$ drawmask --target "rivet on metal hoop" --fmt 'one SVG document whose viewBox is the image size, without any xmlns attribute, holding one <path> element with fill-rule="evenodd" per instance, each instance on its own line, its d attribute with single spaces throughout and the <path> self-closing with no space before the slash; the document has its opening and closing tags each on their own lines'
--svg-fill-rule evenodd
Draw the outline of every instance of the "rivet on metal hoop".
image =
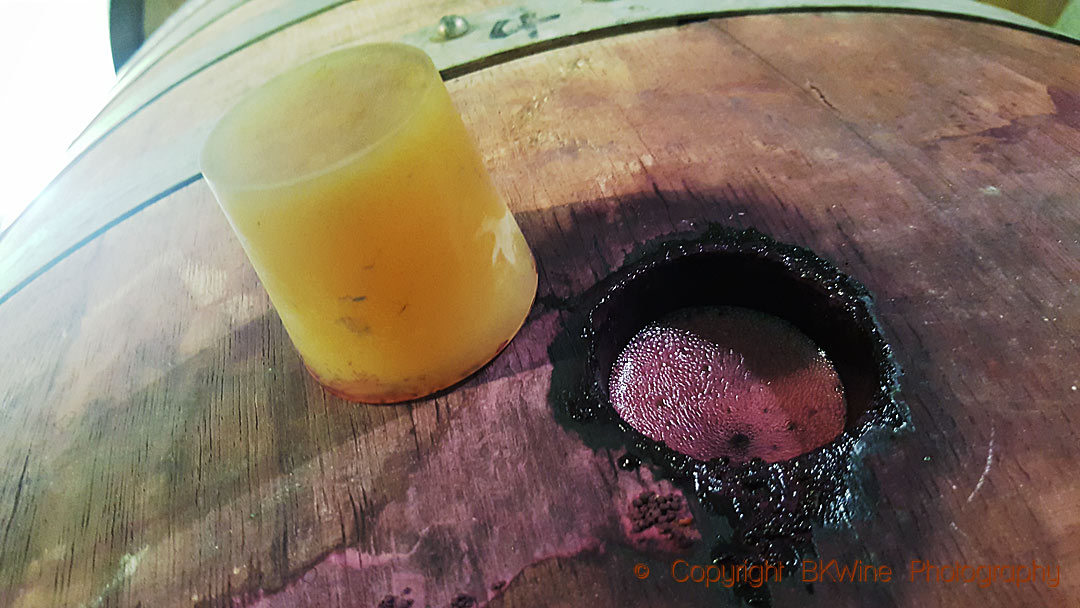
<svg viewBox="0 0 1080 608">
<path fill-rule="evenodd" d="M 439 20 L 438 29 L 438 37 L 444 40 L 448 40 L 460 37 L 466 34 L 470 29 L 470 25 L 466 19 L 459 15 L 448 15 L 443 17 Z"/>
</svg>

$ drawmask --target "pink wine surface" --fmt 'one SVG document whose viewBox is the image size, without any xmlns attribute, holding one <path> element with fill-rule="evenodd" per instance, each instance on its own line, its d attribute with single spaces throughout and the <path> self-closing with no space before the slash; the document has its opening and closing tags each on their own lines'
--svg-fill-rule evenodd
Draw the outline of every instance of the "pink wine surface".
<svg viewBox="0 0 1080 608">
<path fill-rule="evenodd" d="M 814 342 L 787 321 L 753 310 L 734 307 L 700 307 L 680 310 L 642 329 L 621 352 L 613 366 L 609 387 L 612 403 L 619 415 L 634 429 L 676 451 L 700 460 L 724 457 L 738 463 L 757 457 L 771 463 L 789 459 L 829 443 L 844 430 L 846 406 L 842 384 L 831 362 Z"/>
</svg>

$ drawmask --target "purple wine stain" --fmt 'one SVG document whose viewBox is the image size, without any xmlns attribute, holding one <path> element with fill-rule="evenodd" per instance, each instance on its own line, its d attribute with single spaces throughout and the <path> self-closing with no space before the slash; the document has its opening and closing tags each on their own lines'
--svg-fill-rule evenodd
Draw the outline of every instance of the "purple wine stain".
<svg viewBox="0 0 1080 608">
<path fill-rule="evenodd" d="M 711 556 L 717 564 L 773 563 L 795 572 L 801 559 L 816 555 L 812 530 L 817 525 L 844 525 L 855 513 L 873 510 L 861 493 L 860 455 L 887 445 L 883 439 L 910 427 L 910 413 L 899 397 L 900 372 L 872 309 L 872 298 L 863 285 L 808 249 L 781 243 L 753 229 L 738 230 L 714 224 L 696 233 L 669 236 L 638 246 L 620 268 L 579 297 L 564 319 L 564 331 L 548 348 L 553 367 L 549 396 L 558 418 L 596 449 L 622 450 L 676 482 L 726 525 L 716 525 Z M 735 588 L 747 605 L 769 606 L 768 588 Z"/>
<path fill-rule="evenodd" d="M 793 325 L 777 317 L 742 307 L 715 306 L 681 309 L 639 330 L 617 357 L 608 383 L 611 404 L 622 419 L 647 437 L 697 460 L 724 458 L 737 464 L 759 457 L 769 464 L 790 459 L 827 444 L 843 431 L 846 407 L 841 380 L 826 353 Z"/>
</svg>

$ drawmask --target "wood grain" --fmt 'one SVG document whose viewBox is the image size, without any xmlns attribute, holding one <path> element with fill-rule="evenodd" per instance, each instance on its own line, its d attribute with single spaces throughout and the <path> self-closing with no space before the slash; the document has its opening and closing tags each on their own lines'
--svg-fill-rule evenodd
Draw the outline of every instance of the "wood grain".
<svg viewBox="0 0 1080 608">
<path fill-rule="evenodd" d="M 372 18 L 361 23 L 381 26 L 358 31 L 357 41 L 404 23 L 409 28 L 401 31 L 405 41 L 426 49 L 441 69 L 459 62 L 443 62 L 442 54 L 455 55 L 463 50 L 474 57 L 480 47 L 480 58 L 555 37 L 565 37 L 581 32 L 638 24 L 659 19 L 673 21 L 690 16 L 699 17 L 756 12 L 830 9 L 934 12 L 991 20 L 1028 29 L 1049 30 L 1042 22 L 1023 16 L 1028 13 L 1004 10 L 973 0 L 829 0 L 822 2 L 803 0 L 739 0 L 721 5 L 701 0 L 682 0 L 674 3 L 655 0 L 639 0 L 635 5 L 564 0 L 530 1 L 511 3 L 493 1 L 465 2 L 428 1 L 410 2 L 406 8 L 391 3 L 364 3 L 363 10 L 371 10 Z M 305 19 L 345 4 L 347 0 L 320 0 L 302 3 L 284 2 L 280 0 L 242 0 L 248 4 L 232 14 L 238 0 L 208 1 L 195 16 L 180 23 L 169 45 L 162 44 L 124 77 L 111 101 L 72 146 L 77 150 L 85 147 L 172 86 L 226 56 L 271 33 L 295 26 L 305 29 Z M 502 18 L 516 24 L 521 13 L 536 14 L 539 34 L 523 41 L 521 36 L 482 40 Z M 447 45 L 444 40 L 433 41 L 441 15 L 454 14 L 464 15 L 474 28 L 468 37 Z M 515 32 L 515 24 L 504 31 Z M 555 16 L 554 22 L 543 19 Z"/>
<path fill-rule="evenodd" d="M 544 48 L 617 32 L 674 23 L 690 14 L 699 19 L 717 12 L 714 4 L 704 0 L 687 0 L 676 5 L 654 0 L 642 0 L 637 4 L 582 3 L 575 0 L 519 5 L 476 13 L 499 3 L 492 0 L 447 4 L 447 0 L 412 3 L 407 11 L 395 3 L 361 3 L 326 0 L 301 5 L 283 0 L 250 0 L 189 37 L 128 88 L 120 91 L 69 150 L 71 162 L 5 233 L 0 234 L 0 302 L 84 240 L 164 191 L 195 179 L 199 148 L 214 121 L 236 100 L 236 94 L 258 85 L 288 67 L 346 43 L 403 39 L 432 53 L 437 65 L 458 74 Z M 945 11 L 1014 23 L 1021 27 L 1043 27 L 1036 22 L 969 0 L 872 0 L 892 8 Z M 431 42 L 436 17 L 451 11 L 465 12 L 477 28 L 469 36 L 444 44 Z M 533 30 L 519 29 L 504 38 L 485 35 L 501 23 L 513 23 L 533 13 L 556 18 Z M 739 10 L 765 10 L 802 7 L 804 0 L 741 0 Z M 831 5 L 863 6 L 868 0 L 832 0 Z"/>
<path fill-rule="evenodd" d="M 904 392 L 916 429 L 866 460 L 867 517 L 820 535 L 823 558 L 906 566 L 909 561 L 1059 564 L 1059 587 L 954 585 L 901 580 L 876 586 L 786 583 L 773 591 L 778 605 L 1069 605 L 1080 600 L 1078 453 L 1080 317 L 1080 155 L 1080 78 L 1076 47 L 991 26 L 925 17 L 833 14 L 740 17 L 594 41 L 514 61 L 451 81 L 451 92 L 539 260 L 540 297 L 522 333 L 494 363 L 452 392 L 397 407 L 352 405 L 328 395 L 308 378 L 204 182 L 194 182 L 120 223 L 66 258 L 0 306 L 5 343 L 0 362 L 0 606 L 105 606 L 370 606 L 409 587 L 418 605 L 444 606 L 461 593 L 501 606 L 737 605 L 729 591 L 675 583 L 668 572 L 675 553 L 629 532 L 626 503 L 642 489 L 672 490 L 647 469 L 617 469 L 618 448 L 591 450 L 583 437 L 557 423 L 547 399 L 552 363 L 547 349 L 575 297 L 617 267 L 638 242 L 708 221 L 758 228 L 782 240 L 811 247 L 868 285 L 905 373 Z M 709 543 L 698 542 L 686 559 L 704 561 Z M 632 575 L 638 562 L 653 569 L 646 582 Z"/>
</svg>

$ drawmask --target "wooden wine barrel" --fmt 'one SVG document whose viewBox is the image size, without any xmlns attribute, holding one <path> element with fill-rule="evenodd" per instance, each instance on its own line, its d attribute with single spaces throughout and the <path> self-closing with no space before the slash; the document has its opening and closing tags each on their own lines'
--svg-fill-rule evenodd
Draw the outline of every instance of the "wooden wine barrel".
<svg viewBox="0 0 1080 608">
<path fill-rule="evenodd" d="M 681 554 L 632 532 L 626 509 L 642 490 L 691 494 L 650 468 L 621 469 L 622 447 L 595 448 L 555 417 L 550 400 L 553 342 L 582 293 L 613 272 L 641 242 L 711 222 L 758 229 L 780 240 L 812 248 L 867 286 L 898 361 L 913 428 L 863 459 L 864 511 L 848 525 L 816 532 L 821 560 L 891 566 L 894 579 L 876 583 L 786 581 L 770 589 L 776 606 L 1065 606 L 1080 603 L 1080 415 L 1080 47 L 1034 31 L 937 14 L 808 11 L 657 21 L 518 49 L 485 62 L 459 62 L 447 86 L 536 254 L 540 276 L 538 300 L 522 332 L 492 364 L 452 391 L 399 406 L 360 406 L 330 396 L 308 376 L 195 164 L 195 153 L 213 120 L 244 92 L 289 65 L 347 41 L 429 35 L 438 17 L 464 5 L 431 1 L 434 13 L 390 15 L 390 2 L 335 4 L 191 70 L 175 68 L 198 49 L 181 40 L 157 41 L 163 53 L 129 74 L 112 103 L 124 116 L 101 115 L 75 161 L 0 239 L 0 332 L 0 606 L 364 606 L 391 605 L 588 606 L 740 605 L 730 590 L 680 581 L 673 563 L 707 564 L 717 521 L 690 498 L 698 542 Z M 940 565 L 1038 565 L 1060 569 L 1055 581 L 972 583 L 909 579 L 913 560 Z M 210 35 L 241 10 L 247 23 L 288 3 L 248 0 L 187 36 Z M 513 29 L 522 39 L 559 20 L 537 12 Z M 188 74 L 161 93 L 145 83 L 170 69 Z"/>
</svg>

